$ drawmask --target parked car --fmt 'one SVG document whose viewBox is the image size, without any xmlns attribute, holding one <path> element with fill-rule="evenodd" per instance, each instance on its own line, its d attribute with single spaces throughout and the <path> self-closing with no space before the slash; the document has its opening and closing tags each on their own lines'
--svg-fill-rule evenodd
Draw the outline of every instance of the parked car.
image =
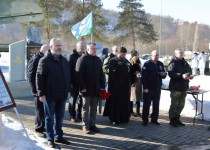
<svg viewBox="0 0 210 150">
<path fill-rule="evenodd" d="M 151 56 L 151 54 L 142 54 L 141 59 L 145 60 L 149 60 Z"/>
</svg>

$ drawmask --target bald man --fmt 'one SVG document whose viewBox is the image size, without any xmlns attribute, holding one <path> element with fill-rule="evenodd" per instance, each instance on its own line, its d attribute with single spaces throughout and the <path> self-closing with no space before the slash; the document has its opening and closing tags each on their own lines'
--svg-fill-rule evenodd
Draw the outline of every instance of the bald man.
<svg viewBox="0 0 210 150">
<path fill-rule="evenodd" d="M 158 123 L 159 109 L 159 105 L 160 97 L 161 93 L 162 79 L 166 77 L 166 74 L 163 63 L 158 60 L 159 57 L 158 52 L 157 50 L 153 50 L 151 53 L 151 59 L 145 62 L 142 69 L 142 73 L 143 93 L 143 97 L 144 101 L 143 106 L 142 118 L 143 122 L 142 125 L 145 126 L 147 125 L 149 121 L 148 117 L 149 115 L 149 111 L 151 103 L 151 100 L 153 103 L 153 108 L 151 116 L 151 123 L 155 124 L 156 125 L 160 125 L 159 121 Z"/>
<path fill-rule="evenodd" d="M 45 118 L 46 135 L 48 142 L 48 147 L 53 148 L 58 148 L 58 145 L 54 142 L 68 145 L 71 143 L 70 142 L 63 138 L 63 134 L 62 125 L 64 117 L 66 101 L 68 96 L 68 94 L 70 91 L 70 75 L 69 64 L 66 59 L 61 55 L 62 49 L 62 44 L 59 38 L 53 38 L 50 42 L 50 50 L 47 51 L 46 55 L 42 58 L 40 59 L 37 71 L 36 78 L 36 83 L 39 99 L 44 104 Z"/>
<path fill-rule="evenodd" d="M 189 86 L 189 80 L 193 78 L 191 69 L 188 63 L 185 61 L 183 51 L 182 49 L 176 49 L 175 52 L 175 56 L 174 56 L 169 64 L 168 69 L 169 76 L 170 78 L 169 89 L 171 93 L 170 95 L 171 99 L 171 105 L 169 111 L 169 113 L 170 125 L 174 127 L 183 126 L 185 126 L 185 124 L 180 121 L 180 115 L 184 107 L 185 103 L 185 99 L 187 94 L 186 91 L 188 90 Z"/>
<path fill-rule="evenodd" d="M 74 122 L 80 122 L 82 119 L 81 113 L 82 109 L 82 98 L 79 94 L 79 84 L 77 78 L 76 71 L 75 71 L 77 59 L 81 57 L 85 50 L 85 42 L 81 41 L 80 41 L 76 43 L 76 48 L 77 49 L 73 50 L 73 54 L 69 55 L 68 58 L 69 64 L 71 75 L 71 95 L 73 99 L 73 100 L 69 102 L 69 108 L 68 108 L 70 116 L 70 120 Z M 76 106 L 77 100 L 79 101 L 77 109 L 77 113 L 76 110 Z"/>
<path fill-rule="evenodd" d="M 51 48 L 47 45 L 43 45 L 37 53 L 29 60 L 28 67 L 28 72 L 27 77 L 31 87 L 33 96 L 34 96 L 35 106 L 35 130 L 38 136 L 42 137 L 46 136 L 44 134 L 45 127 L 44 114 L 44 110 L 43 103 L 40 101 L 37 93 L 35 81 L 36 81 L 36 73 L 38 65 L 39 60 L 43 57 L 46 51 L 50 49 Z"/>
</svg>

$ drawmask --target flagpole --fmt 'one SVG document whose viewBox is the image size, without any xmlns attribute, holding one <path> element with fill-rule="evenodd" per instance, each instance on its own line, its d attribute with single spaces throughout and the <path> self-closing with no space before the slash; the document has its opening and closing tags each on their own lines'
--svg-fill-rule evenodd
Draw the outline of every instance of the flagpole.
<svg viewBox="0 0 210 150">
<path fill-rule="evenodd" d="M 91 42 L 93 42 L 93 31 L 91 34 Z M 93 24 L 93 20 L 92 18 L 92 22 Z"/>
<path fill-rule="evenodd" d="M 82 16 L 84 19 L 84 13 L 85 7 L 84 9 L 85 4 L 85 0 L 83 0 L 83 5 Z"/>
<path fill-rule="evenodd" d="M 93 42 L 93 34 L 91 34 L 91 42 Z"/>
</svg>

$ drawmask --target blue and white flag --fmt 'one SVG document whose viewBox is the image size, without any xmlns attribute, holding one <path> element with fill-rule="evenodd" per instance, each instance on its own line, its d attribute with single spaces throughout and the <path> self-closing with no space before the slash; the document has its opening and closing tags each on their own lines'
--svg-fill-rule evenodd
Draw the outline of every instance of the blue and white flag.
<svg viewBox="0 0 210 150">
<path fill-rule="evenodd" d="M 93 32 L 93 14 L 91 11 L 82 21 L 74 25 L 71 29 L 72 34 L 77 38 L 75 39 L 78 39 L 82 36 L 89 35 L 87 34 L 92 34 Z"/>
</svg>

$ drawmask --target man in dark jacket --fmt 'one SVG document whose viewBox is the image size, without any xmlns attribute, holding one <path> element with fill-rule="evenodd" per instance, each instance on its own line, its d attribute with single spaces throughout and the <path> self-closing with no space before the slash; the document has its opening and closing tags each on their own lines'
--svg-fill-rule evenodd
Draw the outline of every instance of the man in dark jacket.
<svg viewBox="0 0 210 150">
<path fill-rule="evenodd" d="M 32 93 L 34 97 L 35 105 L 35 130 L 38 135 L 42 137 L 44 137 L 44 133 L 43 133 L 45 129 L 44 114 L 44 109 L 43 104 L 39 99 L 37 92 L 36 85 L 36 73 L 38 65 L 39 60 L 43 57 L 46 51 L 50 49 L 51 48 L 47 45 L 43 45 L 40 49 L 40 51 L 35 54 L 31 59 L 29 62 L 28 68 L 28 72 L 27 77 L 29 82 L 32 89 Z"/>
<path fill-rule="evenodd" d="M 83 55 L 77 60 L 76 67 L 76 71 L 78 75 L 78 79 L 80 91 L 83 101 L 83 110 L 82 114 L 83 128 L 84 133 L 90 133 L 90 131 L 96 132 L 100 132 L 100 131 L 96 126 L 96 119 L 97 105 L 99 100 L 99 96 L 100 90 L 104 90 L 105 89 L 105 85 L 104 76 L 102 69 L 102 63 L 99 57 L 96 56 L 96 47 L 95 43 L 89 43 L 87 46 L 87 53 Z M 89 114 L 89 110 L 90 108 L 90 112 Z"/>
<path fill-rule="evenodd" d="M 82 98 L 83 97 L 79 96 L 79 83 L 77 81 L 77 77 L 75 69 L 76 67 L 76 63 L 79 57 L 81 57 L 84 52 L 85 48 L 85 43 L 82 41 L 78 41 L 76 45 L 76 50 L 73 50 L 73 54 L 70 55 L 68 59 L 69 63 L 69 64 L 71 75 L 70 74 L 72 84 L 71 85 L 71 94 L 72 98 L 69 103 L 69 112 L 71 121 L 76 122 L 80 121 L 82 119 L 81 116 L 82 102 Z M 76 115 L 76 104 L 79 97 L 79 101 L 77 111 L 77 118 Z"/>
<path fill-rule="evenodd" d="M 175 51 L 175 55 L 169 64 L 168 69 L 169 76 L 170 78 L 169 89 L 171 93 L 170 95 L 171 99 L 171 105 L 169 111 L 170 125 L 175 126 L 173 127 L 184 126 L 186 125 L 180 121 L 180 115 L 184 107 L 185 103 L 185 98 L 187 94 L 186 91 L 188 90 L 189 86 L 189 79 L 191 79 L 193 78 L 191 69 L 189 65 L 185 60 L 183 57 L 183 53 L 182 49 L 176 49 Z"/>
<path fill-rule="evenodd" d="M 56 38 L 52 38 L 50 42 L 50 50 L 48 50 L 47 55 L 40 59 L 37 71 L 36 78 L 36 83 L 39 100 L 44 103 L 45 116 L 45 120 L 46 134 L 48 142 L 48 146 L 53 148 L 58 146 L 54 142 L 59 143 L 68 144 L 67 145 L 71 143 L 63 138 L 62 124 L 64 116 L 65 110 L 65 106 L 67 97 L 70 90 L 70 78 L 69 65 L 67 61 L 61 54 L 62 48 L 61 50 L 62 45 L 60 40 Z"/>
<path fill-rule="evenodd" d="M 102 62 L 102 64 L 107 57 L 108 57 L 109 49 L 107 48 L 103 48 L 102 53 L 100 57 L 100 58 Z"/>
<path fill-rule="evenodd" d="M 166 77 L 166 73 L 162 62 L 158 61 L 159 56 L 157 50 L 153 50 L 151 53 L 151 59 L 145 62 L 142 69 L 142 74 L 143 92 L 143 100 L 144 98 L 142 117 L 143 123 L 141 123 L 145 126 L 148 124 L 149 120 L 148 120 L 150 105 L 151 105 L 151 101 L 153 101 L 153 110 L 151 116 L 151 123 L 158 125 L 160 125 L 159 121 L 158 123 L 159 109 L 159 105 L 160 97 L 161 93 L 162 79 Z"/>
<path fill-rule="evenodd" d="M 109 116 L 110 121 L 115 125 L 117 125 L 120 123 L 125 123 L 129 122 L 130 114 L 130 67 L 131 65 L 129 61 L 125 58 L 127 52 L 127 48 L 121 47 L 119 51 L 119 52 L 118 56 L 111 59 L 109 65 L 109 75 L 108 86 L 108 90 L 111 94 L 110 98 L 106 101 L 104 112 L 103 116 Z"/>
<path fill-rule="evenodd" d="M 104 60 L 103 65 L 103 72 L 105 73 L 106 79 L 107 84 L 108 82 L 109 68 L 110 59 L 111 59 L 117 55 L 118 53 L 118 47 L 117 46 L 113 46 L 112 49 L 112 53 Z"/>
</svg>

